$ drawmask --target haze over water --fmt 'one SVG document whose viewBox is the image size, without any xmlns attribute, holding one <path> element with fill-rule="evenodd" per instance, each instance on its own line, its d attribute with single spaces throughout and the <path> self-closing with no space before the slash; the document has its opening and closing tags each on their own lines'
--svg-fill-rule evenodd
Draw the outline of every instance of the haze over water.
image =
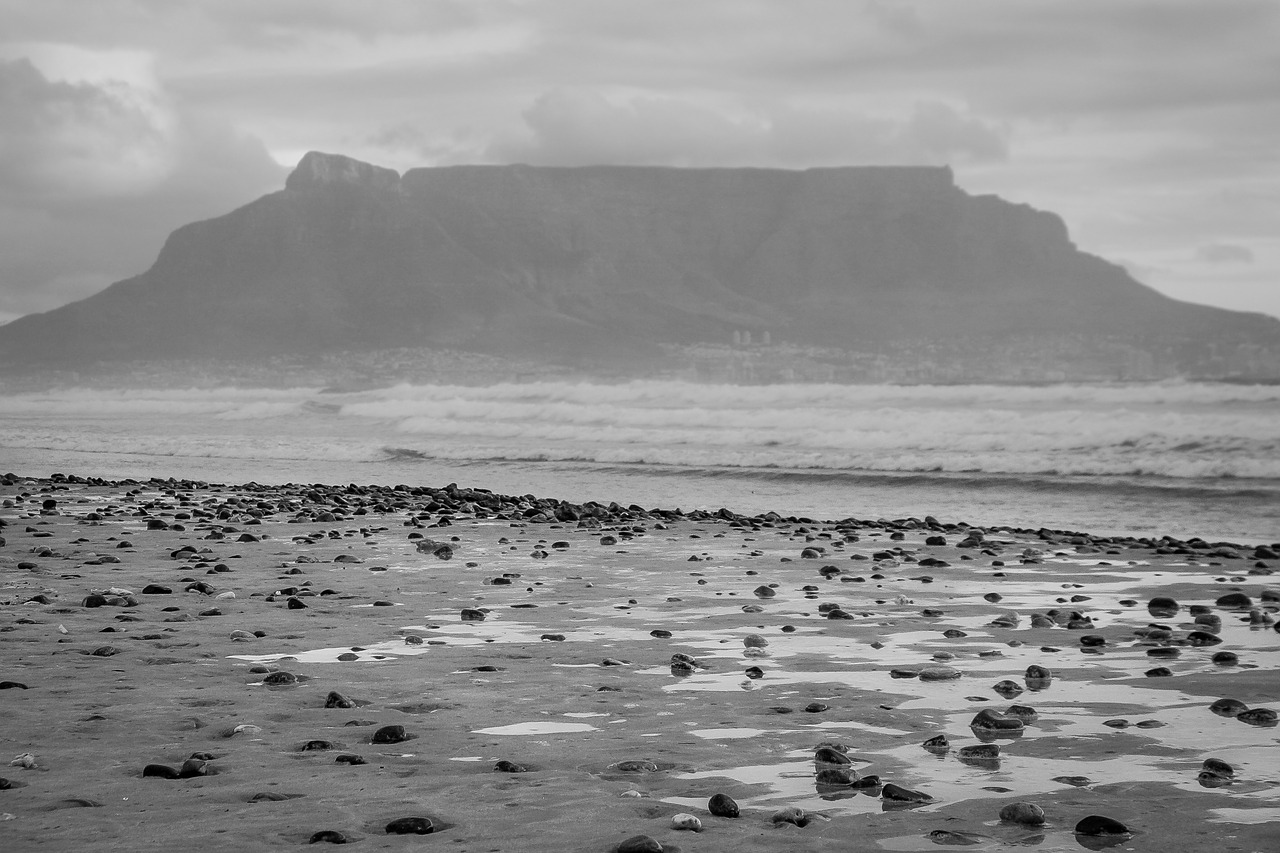
<svg viewBox="0 0 1280 853">
<path fill-rule="evenodd" d="M 63 473 L 112 478 L 176 477 L 213 481 L 445 484 L 449 482 L 506 493 L 666 507 L 767 511 L 818 518 L 936 516 L 941 520 L 1078 530 L 1102 534 L 1195 536 L 1255 543 L 1280 541 L 1280 391 L 1277 386 L 1188 383 L 1021 386 L 708 385 L 668 380 L 613 384 L 546 382 L 481 387 L 408 385 L 351 393 L 327 393 L 320 389 L 218 389 L 110 392 L 82 390 L 0 396 L 0 467 L 25 475 Z"/>
</svg>

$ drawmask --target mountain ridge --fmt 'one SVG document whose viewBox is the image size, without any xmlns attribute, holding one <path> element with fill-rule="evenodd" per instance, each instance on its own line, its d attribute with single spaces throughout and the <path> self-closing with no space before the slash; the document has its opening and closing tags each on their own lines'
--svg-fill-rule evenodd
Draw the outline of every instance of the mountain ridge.
<svg viewBox="0 0 1280 853">
<path fill-rule="evenodd" d="M 482 165 L 411 169 L 402 173 L 341 155 L 309 152 L 279 189 L 222 216 L 182 226 L 170 235 L 150 269 L 79 302 L 0 326 L 0 357 L 14 364 L 85 364 L 103 360 L 429 346 L 571 362 L 634 362 L 639 368 L 659 356 L 659 345 L 729 341 L 735 332 L 848 350 L 887 341 L 998 340 L 1011 334 L 1280 342 L 1280 319 L 1175 301 L 1138 282 L 1119 266 L 1078 250 L 1060 216 L 988 195 L 970 195 L 958 187 L 948 167 L 845 167 L 798 170 L 624 166 L 551 167 Z"/>
</svg>

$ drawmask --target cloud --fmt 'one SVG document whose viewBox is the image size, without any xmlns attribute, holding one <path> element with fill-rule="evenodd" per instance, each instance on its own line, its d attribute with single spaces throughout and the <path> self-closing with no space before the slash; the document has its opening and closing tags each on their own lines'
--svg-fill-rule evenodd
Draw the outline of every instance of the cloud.
<svg viewBox="0 0 1280 853">
<path fill-rule="evenodd" d="M 894 164 L 941 164 L 959 160 L 1001 160 L 1008 155 L 1005 131 L 941 102 L 916 103 L 905 115 L 893 117 L 870 116 L 839 109 L 796 109 L 779 104 L 763 110 L 730 112 L 671 97 L 608 97 L 594 90 L 558 89 L 540 95 L 524 113 L 524 131 L 497 139 L 486 154 L 493 160 L 564 166 L 609 163 L 681 166 L 772 166 L 797 167 L 859 163 Z"/>
<path fill-rule="evenodd" d="M 161 89 L 115 78 L 91 82 L 51 78 L 28 58 L 0 60 L 0 284 L 0 314 L 7 317 L 45 310 L 90 295 L 111 282 L 146 270 L 169 231 L 189 221 L 223 213 L 282 183 L 284 172 L 258 142 L 237 133 L 218 120 L 173 105 Z"/>
<path fill-rule="evenodd" d="M 1196 249 L 1196 259 L 1211 264 L 1252 264 L 1255 260 L 1255 255 L 1249 247 L 1233 244 L 1215 243 L 1201 246 Z"/>
</svg>

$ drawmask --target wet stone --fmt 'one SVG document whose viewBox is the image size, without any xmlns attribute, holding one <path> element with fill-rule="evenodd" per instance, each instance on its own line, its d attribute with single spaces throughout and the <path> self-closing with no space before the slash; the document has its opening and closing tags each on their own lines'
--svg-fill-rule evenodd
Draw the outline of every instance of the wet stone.
<svg viewBox="0 0 1280 853">
<path fill-rule="evenodd" d="M 920 791 L 906 788 L 893 783 L 885 783 L 881 789 L 881 798 L 889 801 L 922 803 L 932 801 L 932 797 Z"/>
<path fill-rule="evenodd" d="M 398 724 L 384 726 L 376 730 L 372 736 L 371 743 L 378 744 L 394 744 L 413 739 L 417 735 L 411 735 L 406 732 L 403 726 Z"/>
<path fill-rule="evenodd" d="M 806 826 L 811 820 L 804 810 L 793 806 L 788 806 L 774 812 L 771 816 L 771 822 L 775 824 L 788 823 L 800 827 Z"/>
<path fill-rule="evenodd" d="M 721 793 L 717 793 L 710 798 L 708 802 L 708 811 L 714 816 L 730 818 L 738 818 L 740 815 L 740 810 L 738 805 L 734 799 L 726 794 Z"/>
<path fill-rule="evenodd" d="M 1214 702 L 1209 706 L 1209 710 L 1216 715 L 1224 717 L 1236 717 L 1241 713 L 1248 710 L 1248 706 L 1244 703 L 1238 700 L 1230 698 L 1222 698 Z"/>
<path fill-rule="evenodd" d="M 672 816 L 671 823 L 671 829 L 679 831 L 687 831 L 700 832 L 702 829 L 702 823 L 700 819 L 693 815 L 685 813 L 680 813 Z"/>
<path fill-rule="evenodd" d="M 637 835 L 626 839 L 618 844 L 614 849 L 616 853 L 662 853 L 664 848 L 657 840 L 647 835 Z"/>
<path fill-rule="evenodd" d="M 434 830 L 434 825 L 430 819 L 425 817 L 402 817 L 389 822 L 385 827 L 386 834 L 431 834 Z"/>
<path fill-rule="evenodd" d="M 1045 814 L 1042 808 L 1036 804 L 1025 802 L 1010 803 L 1001 808 L 999 815 L 1001 821 L 1036 826 L 1043 825 L 1045 821 Z"/>
<path fill-rule="evenodd" d="M 528 772 L 528 768 L 524 765 L 505 760 L 499 760 L 494 767 L 495 772 L 514 773 L 523 773 Z"/>
<path fill-rule="evenodd" d="M 1255 708 L 1239 712 L 1235 718 L 1239 721 L 1251 725 L 1265 727 L 1269 727 L 1276 726 L 1280 717 L 1275 710 L 1268 708 Z"/>
<path fill-rule="evenodd" d="M 1120 835 L 1132 834 L 1127 826 L 1119 821 L 1106 816 L 1096 815 L 1090 815 L 1077 822 L 1074 830 L 1078 835 L 1093 836 Z"/>
<path fill-rule="evenodd" d="M 348 839 L 343 833 L 333 830 L 322 830 L 313 834 L 309 839 L 308 844 L 323 843 L 344 844 L 348 843 Z"/>
</svg>

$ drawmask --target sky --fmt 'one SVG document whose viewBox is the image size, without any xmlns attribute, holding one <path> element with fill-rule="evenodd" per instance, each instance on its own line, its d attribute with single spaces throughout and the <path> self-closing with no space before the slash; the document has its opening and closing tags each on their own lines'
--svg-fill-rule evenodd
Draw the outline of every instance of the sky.
<svg viewBox="0 0 1280 853">
<path fill-rule="evenodd" d="M 289 170 L 308 149 L 339 153 L 398 169 L 467 163 L 596 164 L 803 168 L 840 165 L 949 164 L 960 187 L 1058 213 L 1081 249 L 1125 266 L 1138 280 L 1178 299 L 1280 316 L 1280 3 L 1268 0 L 459 0 L 0 0 L 0 323 L 80 299 L 150 267 L 169 232 L 189 222 L 215 217 L 282 187 Z"/>
</svg>

